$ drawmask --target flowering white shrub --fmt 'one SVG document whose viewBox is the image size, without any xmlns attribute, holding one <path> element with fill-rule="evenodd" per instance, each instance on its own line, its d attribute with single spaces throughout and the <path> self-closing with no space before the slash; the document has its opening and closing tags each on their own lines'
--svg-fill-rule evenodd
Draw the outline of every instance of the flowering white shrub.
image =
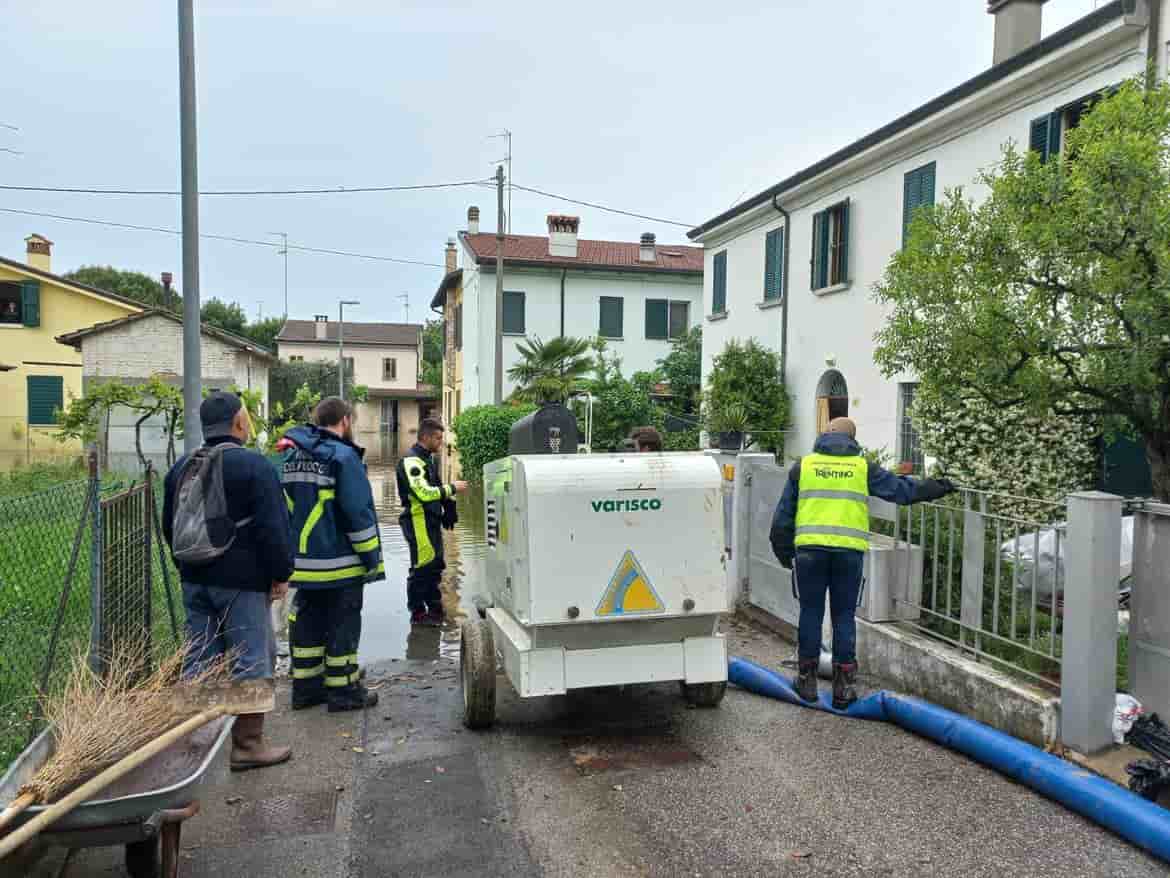
<svg viewBox="0 0 1170 878">
<path fill-rule="evenodd" d="M 946 395 L 924 382 L 919 387 L 910 416 L 926 454 L 936 459 L 938 472 L 962 486 L 1038 500 L 1062 500 L 1068 493 L 1093 486 L 1095 471 L 1094 440 L 1100 429 L 1089 419 L 1049 414 L 1041 418 L 1020 408 L 995 407 L 973 394 L 959 397 Z M 1059 511 L 1036 503 L 999 501 L 992 511 L 1033 520 L 1053 518 Z"/>
</svg>

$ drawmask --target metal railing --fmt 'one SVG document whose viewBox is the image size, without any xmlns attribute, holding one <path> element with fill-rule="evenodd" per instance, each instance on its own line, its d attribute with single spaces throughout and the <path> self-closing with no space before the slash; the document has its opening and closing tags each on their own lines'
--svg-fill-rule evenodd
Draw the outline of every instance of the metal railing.
<svg viewBox="0 0 1170 878">
<path fill-rule="evenodd" d="M 906 564 L 895 565 L 904 578 L 895 585 L 893 598 L 901 611 L 898 616 L 917 629 L 981 659 L 1006 666 L 1048 687 L 1059 687 L 1061 654 L 1061 600 L 1064 582 L 1063 545 L 1067 539 L 1063 503 L 964 489 L 956 502 L 899 507 L 876 503 L 873 530 L 894 539 L 894 552 L 906 552 Z M 922 554 L 921 580 L 912 575 L 910 552 L 916 547 Z"/>
</svg>

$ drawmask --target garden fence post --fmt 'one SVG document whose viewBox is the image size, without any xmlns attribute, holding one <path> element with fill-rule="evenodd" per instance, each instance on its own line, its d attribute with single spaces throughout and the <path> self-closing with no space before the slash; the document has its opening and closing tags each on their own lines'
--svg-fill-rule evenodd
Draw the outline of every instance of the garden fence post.
<svg viewBox="0 0 1170 878">
<path fill-rule="evenodd" d="M 959 636 L 960 643 L 965 644 L 970 634 L 977 658 L 982 646 L 979 632 L 983 623 L 985 547 L 986 543 L 986 495 L 978 495 L 981 502 L 978 510 L 973 507 L 975 496 L 970 492 L 963 491 L 963 537 L 961 583 L 960 615 L 961 625 Z"/>
<path fill-rule="evenodd" d="M 1094 491 L 1069 494 L 1065 568 L 1061 681 L 1061 737 L 1064 744 L 1087 756 L 1112 746 L 1112 721 L 1115 705 L 1118 590 L 1120 567 L 1122 499 L 1114 495 Z"/>
<path fill-rule="evenodd" d="M 91 669 L 100 675 L 103 671 L 103 663 L 101 654 L 103 610 L 102 606 L 103 590 L 101 581 L 102 569 L 102 553 L 101 474 L 98 455 L 96 449 L 91 448 L 89 455 L 89 476 L 91 484 L 90 497 L 91 535 L 90 558 L 90 589 L 91 627 L 89 660 Z"/>
</svg>

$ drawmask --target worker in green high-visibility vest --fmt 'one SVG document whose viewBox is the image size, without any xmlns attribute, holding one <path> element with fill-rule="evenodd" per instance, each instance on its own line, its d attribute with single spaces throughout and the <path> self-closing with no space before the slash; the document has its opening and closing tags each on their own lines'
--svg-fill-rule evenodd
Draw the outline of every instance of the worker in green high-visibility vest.
<svg viewBox="0 0 1170 878">
<path fill-rule="evenodd" d="M 798 695 L 807 702 L 817 701 L 817 679 L 826 596 L 830 602 L 833 637 L 833 707 L 843 710 L 856 700 L 856 628 L 854 615 L 863 582 L 864 557 L 869 537 L 868 497 L 872 496 L 901 505 L 937 500 L 957 490 L 950 481 L 897 476 L 866 460 L 857 442 L 855 422 L 847 418 L 835 418 L 815 443 L 813 453 L 794 463 L 773 519 L 770 537 L 773 549 L 782 567 L 793 571 L 794 589 L 801 605 L 798 632 L 798 675 L 794 683 Z"/>
</svg>

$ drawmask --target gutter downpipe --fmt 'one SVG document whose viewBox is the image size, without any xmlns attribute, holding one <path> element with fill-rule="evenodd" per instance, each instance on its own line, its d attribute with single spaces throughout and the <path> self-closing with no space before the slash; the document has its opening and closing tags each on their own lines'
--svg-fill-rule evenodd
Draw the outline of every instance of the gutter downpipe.
<svg viewBox="0 0 1170 878">
<path fill-rule="evenodd" d="M 784 218 L 785 223 L 783 276 L 781 280 L 782 287 L 780 373 L 782 383 L 786 385 L 787 339 L 788 323 L 788 301 L 790 262 L 791 228 L 791 218 L 789 212 L 779 205 L 777 199 L 779 195 L 772 195 L 772 207 Z"/>
<path fill-rule="evenodd" d="M 1151 78 L 1151 87 L 1160 75 L 1161 29 L 1162 0 L 1148 0 L 1148 7 L 1150 19 L 1147 32 L 1147 76 Z"/>
<path fill-rule="evenodd" d="M 560 335 L 564 338 L 565 330 L 565 293 L 567 272 L 567 268 L 563 268 L 560 283 Z"/>
</svg>

